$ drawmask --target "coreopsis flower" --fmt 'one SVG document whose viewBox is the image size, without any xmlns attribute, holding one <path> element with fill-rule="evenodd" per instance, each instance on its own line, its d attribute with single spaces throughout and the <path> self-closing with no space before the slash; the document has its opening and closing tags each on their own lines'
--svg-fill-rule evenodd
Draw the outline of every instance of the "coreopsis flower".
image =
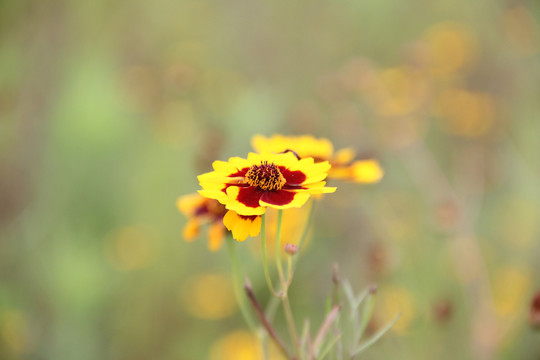
<svg viewBox="0 0 540 360">
<path fill-rule="evenodd" d="M 223 218 L 227 212 L 224 206 L 217 201 L 206 198 L 196 193 L 180 197 L 177 201 L 177 207 L 179 211 L 185 215 L 188 220 L 183 230 L 183 236 L 186 241 L 192 241 L 200 234 L 200 229 L 203 225 L 208 224 L 208 246 L 211 251 L 215 251 L 220 248 L 227 230 L 223 224 Z"/>
<path fill-rule="evenodd" d="M 252 139 L 252 146 L 258 152 L 262 152 L 281 153 L 287 151 L 292 151 L 301 158 L 313 157 L 316 163 L 328 161 L 331 166 L 328 174 L 328 178 L 340 179 L 360 183 L 376 183 L 382 178 L 383 172 L 377 160 L 373 159 L 359 160 L 355 160 L 355 154 L 354 150 L 347 148 L 335 152 L 332 144 L 329 140 L 322 138 L 318 139 L 310 135 L 296 136 L 292 136 L 274 135 L 270 137 L 266 137 L 261 135 L 255 135 Z"/>
<path fill-rule="evenodd" d="M 202 189 L 198 192 L 207 198 L 214 199 L 225 205 L 226 209 L 235 211 L 240 216 L 263 215 L 268 207 L 282 209 L 300 207 L 308 200 L 311 194 L 329 193 L 334 192 L 335 188 L 325 187 L 325 181 L 330 165 L 327 161 L 316 163 L 313 158 L 298 159 L 292 152 L 278 154 L 265 153 L 261 154 L 250 153 L 247 159 L 233 157 L 226 161 L 215 161 L 213 165 L 214 171 L 203 174 L 198 177 Z"/>
<path fill-rule="evenodd" d="M 183 230 L 183 237 L 188 241 L 192 241 L 199 235 L 201 226 L 209 223 L 208 234 L 208 246 L 211 251 L 216 251 L 220 249 L 228 229 L 234 238 L 239 241 L 243 241 L 249 236 L 255 236 L 260 232 L 261 222 L 260 216 L 241 216 L 233 211 L 227 210 L 223 204 L 216 200 L 203 197 L 199 194 L 191 194 L 180 197 L 177 201 L 177 208 L 189 219 Z"/>
</svg>

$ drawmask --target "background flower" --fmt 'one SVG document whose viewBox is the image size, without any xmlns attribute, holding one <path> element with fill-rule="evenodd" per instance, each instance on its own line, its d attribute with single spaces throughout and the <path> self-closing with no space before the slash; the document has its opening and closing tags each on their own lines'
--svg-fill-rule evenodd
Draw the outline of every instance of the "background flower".
<svg viewBox="0 0 540 360">
<path fill-rule="evenodd" d="M 178 210 L 186 216 L 188 220 L 183 230 L 183 236 L 186 241 L 193 241 L 199 235 L 200 227 L 204 225 L 208 225 L 208 247 L 212 252 L 220 249 L 226 234 L 226 230 L 222 220 L 227 212 L 224 206 L 215 200 L 206 198 L 196 193 L 179 197 L 177 203 Z"/>
<path fill-rule="evenodd" d="M 331 179 L 333 178 L 362 183 L 374 183 L 379 181 L 383 175 L 383 171 L 377 160 L 371 159 L 359 160 L 355 160 L 355 151 L 350 148 L 342 149 L 334 154 L 333 144 L 327 139 L 321 138 L 318 139 L 311 135 L 293 136 L 285 136 L 277 134 L 270 137 L 259 135 L 253 136 L 251 141 L 254 149 L 259 152 L 267 152 L 280 153 L 291 150 L 301 158 L 310 157 L 314 158 L 316 162 L 327 161 L 332 165 L 327 178 Z"/>
</svg>

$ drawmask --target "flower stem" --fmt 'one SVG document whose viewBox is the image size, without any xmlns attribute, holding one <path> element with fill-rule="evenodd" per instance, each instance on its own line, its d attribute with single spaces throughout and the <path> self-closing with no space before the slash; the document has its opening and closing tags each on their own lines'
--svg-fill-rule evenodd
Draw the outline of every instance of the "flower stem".
<svg viewBox="0 0 540 360">
<path fill-rule="evenodd" d="M 284 294 L 283 298 L 282 296 L 282 301 L 285 314 L 287 323 L 289 330 L 293 343 L 295 351 L 295 352 L 298 356 L 300 351 L 299 346 L 298 335 L 294 321 L 290 304 L 287 294 Z"/>
<path fill-rule="evenodd" d="M 277 334 L 275 330 L 267 319 L 261 306 L 257 300 L 253 292 L 251 284 L 247 278 L 244 288 L 255 312 L 258 316 L 261 323 L 266 330 L 268 334 L 278 348 L 288 360 L 291 358 L 284 344 Z"/>
<path fill-rule="evenodd" d="M 305 227 L 299 242 L 298 247 L 299 251 L 303 251 L 302 250 L 302 246 L 306 239 L 310 229 L 311 223 L 313 219 L 314 210 L 315 208 L 316 200 L 313 199 L 309 201 L 311 201 L 310 208 L 307 221 L 306 222 Z M 292 278 L 296 268 L 296 264 L 298 260 L 300 253 L 300 252 L 294 256 L 294 257 L 292 261 L 292 270 L 290 275 L 289 286 L 292 279 Z"/>
<path fill-rule="evenodd" d="M 298 356 L 299 352 L 299 348 L 298 335 L 294 321 L 290 304 L 287 293 L 288 289 L 289 281 L 284 276 L 283 265 L 281 259 L 281 244 L 280 240 L 281 236 L 281 231 L 283 214 L 283 210 L 280 209 L 278 212 L 277 227 L 276 231 L 275 248 L 276 266 L 278 271 L 281 287 L 280 291 L 278 295 L 282 300 L 283 306 L 290 335 L 294 344 L 295 352 Z"/>
<path fill-rule="evenodd" d="M 266 242 L 265 238 L 266 216 L 266 214 L 262 214 L 261 217 L 261 244 L 263 260 L 264 272 L 266 281 L 269 289 L 271 293 L 275 296 L 276 294 L 273 287 L 272 282 L 269 271 L 267 256 Z"/>
<path fill-rule="evenodd" d="M 233 286 L 236 299 L 240 309 L 242 315 L 249 328 L 256 333 L 257 327 L 252 315 L 247 306 L 246 297 L 242 290 L 242 282 L 236 250 L 235 241 L 229 236 L 227 236 L 227 246 L 231 265 L 231 269 L 233 277 Z"/>
<path fill-rule="evenodd" d="M 286 294 L 287 289 L 286 288 L 286 280 L 284 277 L 283 267 L 281 259 L 281 245 L 280 241 L 282 220 L 283 214 L 283 210 L 279 209 L 278 212 L 277 226 L 275 244 L 275 249 L 276 265 L 278 272 L 282 290 Z"/>
</svg>

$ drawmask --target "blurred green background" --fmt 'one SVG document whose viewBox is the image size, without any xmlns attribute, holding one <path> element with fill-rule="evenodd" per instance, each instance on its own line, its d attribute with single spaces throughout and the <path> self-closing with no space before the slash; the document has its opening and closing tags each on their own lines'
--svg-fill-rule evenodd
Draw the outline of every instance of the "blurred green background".
<svg viewBox="0 0 540 360">
<path fill-rule="evenodd" d="M 116 0 L 75 1 L 9 0 L 0 3 L 0 359 L 252 359 L 229 350 L 242 342 L 245 327 L 231 297 L 226 252 L 207 252 L 205 236 L 190 245 L 182 240 L 183 217 L 174 206 L 177 197 L 197 190 L 196 175 L 209 170 L 212 160 L 247 155 L 253 133 L 311 134 L 331 139 L 337 148 L 354 146 L 361 156 L 376 156 L 386 171 L 382 183 L 366 186 L 337 183 L 338 191 L 318 207 L 312 244 L 303 256 L 291 294 L 299 325 L 308 314 L 319 323 L 334 261 L 358 289 L 376 281 L 379 288 L 373 329 L 403 312 L 394 329 L 364 356 L 370 359 L 539 359 L 540 335 L 528 324 L 531 297 L 539 290 L 540 112 L 539 3 L 535 1 L 319 0 L 306 1 Z M 261 266 L 249 254 L 249 240 L 238 247 L 255 282 L 262 279 Z"/>
</svg>

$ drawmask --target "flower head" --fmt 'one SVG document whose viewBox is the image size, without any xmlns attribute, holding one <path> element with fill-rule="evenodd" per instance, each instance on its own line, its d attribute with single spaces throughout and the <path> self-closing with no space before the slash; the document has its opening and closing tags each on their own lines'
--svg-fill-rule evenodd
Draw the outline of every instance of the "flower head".
<svg viewBox="0 0 540 360">
<path fill-rule="evenodd" d="M 202 189 L 199 193 L 208 198 L 217 200 L 228 209 L 235 211 L 238 215 L 245 216 L 261 215 L 265 213 L 267 207 L 282 209 L 300 207 L 307 201 L 311 194 L 316 194 L 334 192 L 335 188 L 326 187 L 324 181 L 331 166 L 327 161 L 315 163 L 313 158 L 298 159 L 292 152 L 277 154 L 266 153 L 260 154 L 250 153 L 247 159 L 236 157 L 231 158 L 227 161 L 215 161 L 213 165 L 214 171 L 203 174 L 198 177 Z"/>
<path fill-rule="evenodd" d="M 224 206 L 217 201 L 203 197 L 196 193 L 180 197 L 177 201 L 177 209 L 187 217 L 188 221 L 183 230 L 183 236 L 186 241 L 193 241 L 199 235 L 201 226 L 205 224 L 209 224 L 208 235 L 208 246 L 211 251 L 217 251 L 221 246 L 226 232 L 226 228 L 223 224 L 223 218 L 227 212 Z"/>
<path fill-rule="evenodd" d="M 307 158 L 312 157 L 316 163 L 328 161 L 331 165 L 327 178 L 341 179 L 361 183 L 374 183 L 379 181 L 383 177 L 383 172 L 377 161 L 373 159 L 361 160 L 355 160 L 355 153 L 352 149 L 348 148 L 340 150 L 335 153 L 333 146 L 329 140 L 322 138 L 318 139 L 310 135 L 296 136 L 273 135 L 272 137 L 267 137 L 260 135 L 255 135 L 252 139 L 252 145 L 255 150 L 259 152 L 263 152 L 280 153 L 288 151 L 292 151 L 301 158 Z"/>
<path fill-rule="evenodd" d="M 191 194 L 180 197 L 177 201 L 177 208 L 189 219 L 183 230 L 183 235 L 186 241 L 192 241 L 200 234 L 200 227 L 205 224 L 209 224 L 208 235 L 208 246 L 211 251 L 216 251 L 220 249 L 224 239 L 227 230 L 231 231 L 233 238 L 239 241 L 243 241 L 249 236 L 256 236 L 260 232 L 261 220 L 261 216 L 242 216 L 233 211 L 225 209 L 227 208 L 217 200 L 206 198 L 198 194 Z"/>
</svg>

